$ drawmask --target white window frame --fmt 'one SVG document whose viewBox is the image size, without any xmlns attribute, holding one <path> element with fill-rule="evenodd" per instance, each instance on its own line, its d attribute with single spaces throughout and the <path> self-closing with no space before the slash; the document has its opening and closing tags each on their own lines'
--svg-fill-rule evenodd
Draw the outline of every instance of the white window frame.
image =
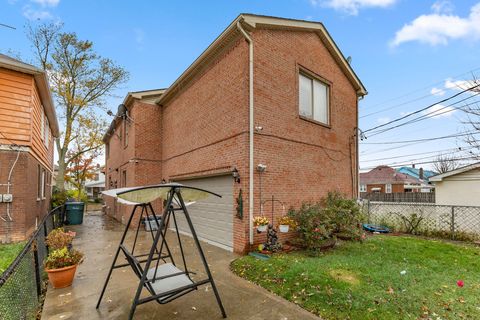
<svg viewBox="0 0 480 320">
<path fill-rule="evenodd" d="M 360 187 L 360 192 L 367 192 L 367 186 L 365 184 L 361 184 Z"/>
<path fill-rule="evenodd" d="M 41 197 L 42 199 L 46 199 L 46 190 L 45 186 L 46 180 L 46 170 L 44 169 L 42 169 L 41 176 Z"/>
<path fill-rule="evenodd" d="M 298 110 L 300 117 L 315 121 L 321 124 L 329 126 L 330 124 L 330 93 L 331 89 L 328 83 L 304 71 L 300 71 L 298 78 L 298 101 L 299 105 Z M 309 94 L 311 95 L 308 102 L 305 102 L 310 104 L 310 114 L 303 114 L 302 110 L 306 109 L 308 108 L 303 108 L 302 97 L 304 98 L 308 97 L 308 94 L 302 95 L 303 89 L 302 83 L 305 80 L 310 81 L 310 85 Z M 325 88 L 326 92 L 323 100 L 320 100 L 322 97 L 316 98 L 316 92 L 321 92 L 316 89 L 318 88 L 321 89 Z M 317 107 L 316 103 L 320 103 L 324 101 L 325 105 Z M 323 112 L 319 114 L 319 112 L 315 110 L 320 110 L 324 108 Z"/>
<path fill-rule="evenodd" d="M 392 193 L 392 184 L 386 184 L 386 193 Z"/>
</svg>

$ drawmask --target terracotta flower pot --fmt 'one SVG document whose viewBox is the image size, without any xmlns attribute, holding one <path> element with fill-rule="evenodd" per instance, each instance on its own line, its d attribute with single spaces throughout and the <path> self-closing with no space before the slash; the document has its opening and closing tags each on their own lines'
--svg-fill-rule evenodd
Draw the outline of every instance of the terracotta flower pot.
<svg viewBox="0 0 480 320">
<path fill-rule="evenodd" d="M 75 274 L 77 266 L 78 265 L 74 265 L 72 266 L 65 267 L 63 268 L 46 270 L 50 282 L 53 286 L 55 288 L 64 288 L 69 286 L 72 284 Z"/>
</svg>

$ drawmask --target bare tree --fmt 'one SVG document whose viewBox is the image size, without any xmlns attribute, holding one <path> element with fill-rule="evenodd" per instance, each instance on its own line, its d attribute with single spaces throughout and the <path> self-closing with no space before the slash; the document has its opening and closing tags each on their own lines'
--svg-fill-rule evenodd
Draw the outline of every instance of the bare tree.
<svg viewBox="0 0 480 320">
<path fill-rule="evenodd" d="M 441 154 L 436 157 L 434 164 L 433 162 L 433 166 L 435 170 L 435 171 L 439 173 L 443 173 L 454 170 L 460 167 L 461 165 L 456 158 L 452 155 L 445 154 Z"/>
<path fill-rule="evenodd" d="M 106 121 L 102 117 L 102 110 L 105 111 L 105 98 L 112 95 L 113 91 L 121 84 L 128 80 L 129 73 L 109 59 L 99 56 L 93 49 L 93 42 L 86 40 L 80 40 L 75 33 L 62 32 L 63 25 L 50 23 L 28 28 L 27 33 L 32 45 L 38 63 L 47 73 L 52 91 L 56 100 L 56 109 L 63 126 L 63 130 L 60 137 L 56 139 L 56 147 L 58 155 L 58 171 L 56 185 L 60 190 L 64 190 L 64 182 L 65 170 L 72 161 L 86 153 L 96 150 L 103 144 L 102 135 L 106 128 Z M 77 147 L 72 151 L 70 146 L 73 141 Z"/>
</svg>

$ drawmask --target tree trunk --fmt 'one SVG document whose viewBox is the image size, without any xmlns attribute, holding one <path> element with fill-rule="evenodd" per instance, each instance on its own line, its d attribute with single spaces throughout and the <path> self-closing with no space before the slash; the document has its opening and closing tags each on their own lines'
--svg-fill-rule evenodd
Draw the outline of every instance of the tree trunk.
<svg viewBox="0 0 480 320">
<path fill-rule="evenodd" d="M 59 156 L 58 165 L 58 170 L 55 183 L 56 187 L 59 191 L 64 191 L 65 189 L 65 177 L 64 179 L 65 173 L 66 164 L 65 161 L 65 155 L 60 149 L 58 152 Z"/>
</svg>

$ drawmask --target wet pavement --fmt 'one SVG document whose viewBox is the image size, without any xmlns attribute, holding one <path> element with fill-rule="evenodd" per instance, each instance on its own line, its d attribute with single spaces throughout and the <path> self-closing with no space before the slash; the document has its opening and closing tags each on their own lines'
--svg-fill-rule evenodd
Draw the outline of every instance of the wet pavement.
<svg viewBox="0 0 480 320">
<path fill-rule="evenodd" d="M 138 283 L 138 279 L 129 267 L 114 270 L 100 308 L 95 310 L 95 306 L 123 231 L 121 224 L 99 212 L 87 212 L 83 225 L 68 227 L 78 233 L 73 246 L 85 254 L 84 262 L 79 266 L 73 285 L 69 288 L 55 289 L 49 285 L 42 315 L 42 320 L 91 319 L 127 319 L 131 305 Z M 202 241 L 202 246 L 224 305 L 228 319 L 276 319 L 280 320 L 299 319 L 320 319 L 301 308 L 265 290 L 234 275 L 229 268 L 230 262 L 238 256 Z M 199 286 L 199 289 L 165 305 L 161 305 L 156 302 L 148 302 L 137 307 L 134 319 L 222 319 L 211 285 Z M 206 276 L 199 256 L 190 237 L 182 236 L 188 266 L 190 270 L 196 272 L 194 279 L 202 279 Z M 174 233 L 170 231 L 167 237 L 176 263 L 182 266 L 178 244 Z M 142 231 L 139 236 L 140 241 L 137 245 L 140 251 L 145 252 L 150 249 L 151 239 L 150 233 Z M 130 231 L 125 242 L 129 245 L 133 244 L 134 232 Z M 119 261 L 125 261 L 122 255 Z"/>
</svg>

